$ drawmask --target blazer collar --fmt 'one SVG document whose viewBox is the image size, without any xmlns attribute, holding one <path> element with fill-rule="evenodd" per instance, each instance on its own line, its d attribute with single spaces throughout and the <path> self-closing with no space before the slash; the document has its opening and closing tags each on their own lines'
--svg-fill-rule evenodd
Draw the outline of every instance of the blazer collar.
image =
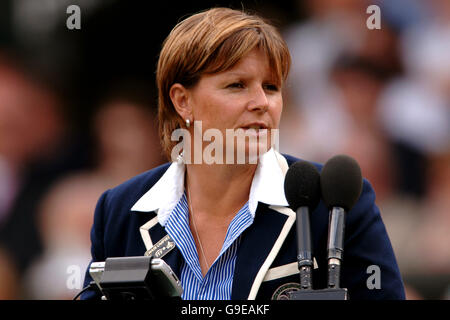
<svg viewBox="0 0 450 320">
<path fill-rule="evenodd" d="M 157 219 L 160 224 L 164 226 L 173 210 L 184 192 L 184 187 L 185 165 L 175 162 L 173 162 L 154 186 L 149 190 L 135 203 L 131 209 L 131 211 L 146 212 L 157 212 Z"/>
<path fill-rule="evenodd" d="M 288 167 L 286 160 L 284 157 L 272 148 L 260 157 L 256 171 L 251 186 L 249 200 L 249 208 L 253 218 L 259 202 L 265 203 L 269 205 L 284 206 L 288 206 L 284 193 L 284 177 Z M 158 182 L 137 201 L 131 209 L 131 211 L 148 212 L 154 211 L 157 212 L 159 223 L 164 226 L 174 208 L 184 192 L 184 187 L 185 165 L 173 162 Z"/>
</svg>

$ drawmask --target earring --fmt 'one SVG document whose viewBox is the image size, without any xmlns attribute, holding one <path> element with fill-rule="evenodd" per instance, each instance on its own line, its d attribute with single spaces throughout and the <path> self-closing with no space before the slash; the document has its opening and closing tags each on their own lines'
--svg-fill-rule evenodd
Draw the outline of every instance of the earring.
<svg viewBox="0 0 450 320">
<path fill-rule="evenodd" d="M 177 163 L 180 164 L 184 164 L 185 160 L 184 162 L 184 151 L 180 153 L 177 157 Z"/>
<path fill-rule="evenodd" d="M 190 120 L 188 119 L 186 119 L 186 127 L 189 128 L 190 126 Z"/>
</svg>

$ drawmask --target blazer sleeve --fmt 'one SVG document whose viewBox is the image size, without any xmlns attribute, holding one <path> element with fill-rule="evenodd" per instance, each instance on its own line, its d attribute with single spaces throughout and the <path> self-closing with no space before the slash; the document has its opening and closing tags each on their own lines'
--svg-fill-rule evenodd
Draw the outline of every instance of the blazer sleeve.
<svg viewBox="0 0 450 320">
<path fill-rule="evenodd" d="M 97 203 L 94 215 L 94 219 L 93 224 L 90 235 L 91 243 L 91 254 L 92 258 L 86 270 L 85 275 L 84 283 L 83 287 L 87 287 L 93 279 L 92 278 L 89 273 L 89 269 L 92 262 L 105 261 L 106 257 L 105 255 L 104 240 L 104 221 L 105 204 L 107 196 L 109 190 L 102 194 Z M 102 298 L 96 290 L 88 290 L 81 295 L 81 300 L 96 299 Z"/>
<path fill-rule="evenodd" d="M 342 269 L 342 287 L 347 287 L 349 290 L 349 295 L 350 299 L 405 299 L 404 286 L 391 243 L 388 236 L 386 229 L 381 217 L 379 209 L 375 203 L 375 194 L 373 189 L 368 181 L 364 179 L 363 188 L 360 198 L 356 205 L 347 214 L 347 220 L 345 233 L 344 255 Z"/>
</svg>

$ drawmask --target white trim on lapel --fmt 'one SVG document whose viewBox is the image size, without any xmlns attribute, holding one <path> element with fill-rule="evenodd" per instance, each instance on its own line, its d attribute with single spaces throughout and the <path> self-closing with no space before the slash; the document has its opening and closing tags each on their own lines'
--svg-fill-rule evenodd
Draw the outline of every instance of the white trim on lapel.
<svg viewBox="0 0 450 320">
<path fill-rule="evenodd" d="M 150 236 L 149 229 L 150 229 L 158 223 L 158 217 L 156 216 L 150 220 L 140 227 L 139 231 L 144 242 L 147 251 L 148 250 L 153 246 L 153 243 Z"/>
<path fill-rule="evenodd" d="M 288 219 L 286 221 L 282 229 L 269 254 L 257 274 L 254 281 L 249 294 L 248 300 L 254 300 L 258 292 L 260 286 L 264 279 L 269 268 L 273 262 L 279 251 L 292 226 L 296 220 L 296 216 L 294 211 L 287 207 L 275 206 L 268 207 L 283 214 L 288 215 Z"/>
<path fill-rule="evenodd" d="M 297 274 L 299 274 L 298 263 L 297 261 L 291 263 L 272 268 L 269 269 L 266 274 L 263 280 L 263 282 L 277 279 Z M 314 256 L 313 258 L 313 262 L 314 266 L 313 267 L 314 269 L 318 269 L 318 265 L 316 260 Z"/>
<path fill-rule="evenodd" d="M 262 282 L 269 281 L 296 274 L 300 273 L 299 272 L 298 268 L 298 264 L 297 262 L 293 262 L 288 264 L 272 268 L 268 270 Z"/>
</svg>

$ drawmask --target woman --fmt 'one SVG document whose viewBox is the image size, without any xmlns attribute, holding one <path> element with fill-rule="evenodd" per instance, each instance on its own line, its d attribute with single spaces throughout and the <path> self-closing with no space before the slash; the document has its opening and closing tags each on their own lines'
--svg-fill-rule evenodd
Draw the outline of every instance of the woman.
<svg viewBox="0 0 450 320">
<path fill-rule="evenodd" d="M 151 251 L 153 246 L 160 240 L 169 235 L 176 247 L 163 257 L 180 279 L 183 287 L 183 299 L 278 299 L 288 291 L 297 289 L 298 273 L 296 257 L 295 213 L 289 209 L 284 194 L 284 176 L 289 166 L 298 159 L 280 154 L 270 147 L 276 143 L 276 134 L 282 110 L 282 86 L 289 72 L 290 58 L 287 46 L 275 28 L 256 16 L 225 8 L 215 8 L 192 16 L 179 23 L 167 37 L 160 54 L 157 71 L 161 141 L 166 154 L 173 162 L 146 172 L 103 194 L 97 205 L 91 236 L 93 261 L 103 261 L 109 256 L 138 256 Z M 350 297 L 363 299 L 404 298 L 403 286 L 391 246 L 374 201 L 374 194 L 369 184 L 365 181 L 363 193 L 348 218 L 347 225 L 346 261 L 341 284 L 349 289 Z M 313 274 L 316 288 L 323 288 L 326 283 L 326 248 L 328 212 L 321 202 L 311 217 L 313 242 L 317 263 Z M 379 266 L 382 273 L 380 290 L 368 290 L 366 268 L 374 264 Z M 209 145 L 215 143 L 214 152 L 208 152 Z M 85 285 L 91 281 L 91 277 L 86 273 Z M 246 156 L 238 161 L 241 150 Z M 230 130 L 234 135 L 228 140 Z M 182 131 L 183 141 L 178 141 Z M 87 293 L 84 298 L 93 297 Z"/>
</svg>

